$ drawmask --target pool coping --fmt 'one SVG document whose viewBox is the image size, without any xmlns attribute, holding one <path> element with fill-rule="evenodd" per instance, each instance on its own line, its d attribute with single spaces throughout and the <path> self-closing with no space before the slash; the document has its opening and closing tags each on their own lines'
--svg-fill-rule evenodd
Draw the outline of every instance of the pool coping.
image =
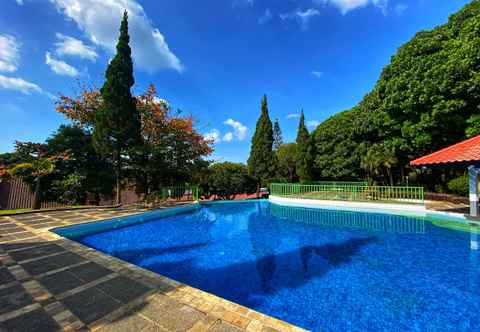
<svg viewBox="0 0 480 332">
<path fill-rule="evenodd" d="M 116 257 L 110 256 L 102 252 L 52 232 L 59 226 L 46 227 L 39 229 L 26 226 L 22 226 L 28 231 L 34 234 L 36 239 L 41 239 L 47 242 L 55 243 L 63 247 L 67 250 L 108 268 L 122 275 L 133 279 L 151 287 L 161 294 L 183 305 L 189 306 L 211 316 L 228 323 L 235 327 L 245 331 L 307 331 L 299 327 L 276 318 L 267 315 L 188 285 L 130 263 Z M 168 208 L 149 212 L 141 211 L 130 213 L 113 218 L 101 218 L 75 222 L 70 225 L 60 228 L 73 227 L 78 225 L 93 224 L 132 217 L 133 218 L 143 214 L 164 214 L 179 208 Z M 108 325 L 112 321 L 113 315 L 89 324 L 88 328 L 94 330 L 100 329 Z M 195 325 L 191 330 L 204 331 L 212 327 L 199 326 Z M 5 219 L 15 221 L 13 216 L 0 218 L 0 221 Z M 49 213 L 40 213 L 41 218 Z M 119 312 L 114 314 L 122 316 L 123 312 Z M 197 201 L 194 205 L 197 209 L 199 205 Z"/>
</svg>

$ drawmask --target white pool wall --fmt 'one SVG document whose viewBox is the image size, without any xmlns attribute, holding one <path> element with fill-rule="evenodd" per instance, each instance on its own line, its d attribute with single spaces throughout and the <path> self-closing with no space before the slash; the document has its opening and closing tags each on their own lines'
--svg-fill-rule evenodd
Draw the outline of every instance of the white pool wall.
<svg viewBox="0 0 480 332">
<path fill-rule="evenodd" d="M 285 206 L 328 209 L 333 210 L 340 210 L 373 213 L 378 213 L 400 215 L 425 218 L 428 217 L 452 221 L 457 221 L 465 223 L 467 220 L 464 214 L 439 211 L 432 211 L 427 209 L 424 204 L 408 204 L 406 203 L 398 204 L 367 202 L 337 201 L 294 198 L 289 198 L 277 196 L 270 196 L 268 200 L 272 203 Z"/>
</svg>

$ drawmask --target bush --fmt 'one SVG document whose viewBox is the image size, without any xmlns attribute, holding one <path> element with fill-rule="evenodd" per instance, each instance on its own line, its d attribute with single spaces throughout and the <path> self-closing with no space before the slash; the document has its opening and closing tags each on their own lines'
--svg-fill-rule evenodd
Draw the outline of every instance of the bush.
<svg viewBox="0 0 480 332">
<path fill-rule="evenodd" d="M 252 193 L 256 191 L 256 182 L 254 178 L 248 175 L 248 171 L 246 166 L 242 164 L 224 162 L 222 163 L 213 164 L 210 168 L 210 174 L 208 182 L 208 193 L 211 195 L 217 195 L 223 199 L 232 199 L 235 194 Z"/>
<path fill-rule="evenodd" d="M 448 182 L 448 188 L 450 192 L 459 195 L 463 196 L 467 196 L 469 191 L 468 177 L 467 175 L 463 175 L 463 176 L 458 177 Z"/>
</svg>

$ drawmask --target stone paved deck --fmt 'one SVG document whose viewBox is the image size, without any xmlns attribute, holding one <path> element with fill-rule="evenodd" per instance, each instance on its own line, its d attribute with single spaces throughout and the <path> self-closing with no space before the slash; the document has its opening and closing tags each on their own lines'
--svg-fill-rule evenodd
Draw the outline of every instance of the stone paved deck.
<svg viewBox="0 0 480 332">
<path fill-rule="evenodd" d="M 27 214 L 0 218 L 0 331 L 102 331 L 211 331 L 216 332 L 239 331 L 261 331 L 265 332 L 286 331 L 304 331 L 299 328 L 204 292 L 135 266 L 54 234 L 49 229 L 60 226 L 65 226 L 142 212 L 139 208 L 125 209 L 97 209 L 62 211 Z"/>
</svg>

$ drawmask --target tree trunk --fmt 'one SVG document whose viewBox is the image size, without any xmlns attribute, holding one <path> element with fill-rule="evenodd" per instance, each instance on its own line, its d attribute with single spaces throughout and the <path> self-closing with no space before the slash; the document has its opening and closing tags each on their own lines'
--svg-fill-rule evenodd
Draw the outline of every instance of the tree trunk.
<svg viewBox="0 0 480 332">
<path fill-rule="evenodd" d="M 121 180 L 121 160 L 120 151 L 118 150 L 114 153 L 117 155 L 113 158 L 117 159 L 115 161 L 116 163 L 115 168 L 116 188 L 116 205 L 120 205 L 121 203 L 121 188 L 120 184 Z"/>
<path fill-rule="evenodd" d="M 41 182 L 40 184 L 41 178 L 39 177 L 37 177 L 35 181 L 35 188 L 33 200 L 32 205 L 32 209 L 36 210 L 41 208 Z"/>
<path fill-rule="evenodd" d="M 393 173 L 391 168 L 388 168 L 387 171 L 390 183 L 390 186 L 393 186 L 394 184 L 393 177 Z"/>
</svg>

